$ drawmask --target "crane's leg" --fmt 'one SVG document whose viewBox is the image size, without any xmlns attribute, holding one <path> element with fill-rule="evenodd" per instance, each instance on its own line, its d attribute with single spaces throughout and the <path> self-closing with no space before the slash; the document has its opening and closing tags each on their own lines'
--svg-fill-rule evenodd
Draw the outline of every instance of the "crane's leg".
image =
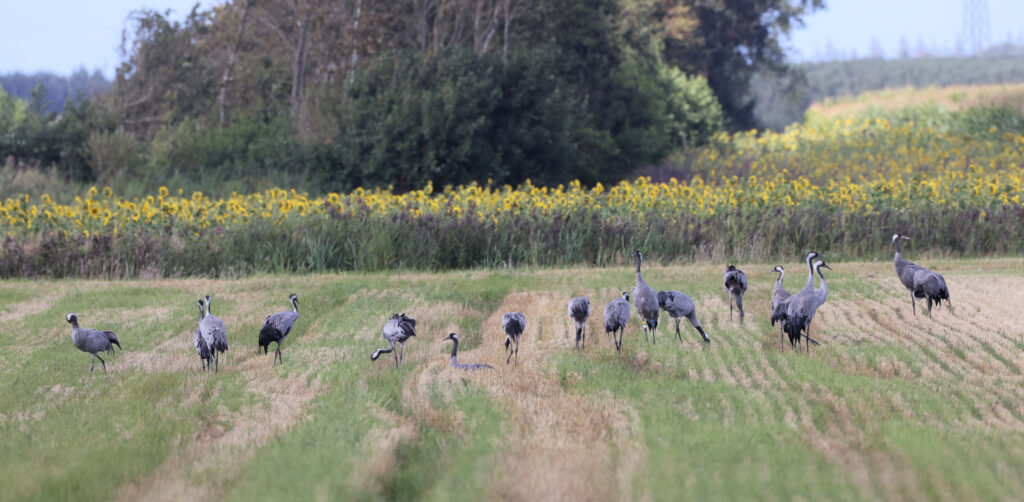
<svg viewBox="0 0 1024 502">
<path fill-rule="evenodd" d="M 96 355 L 94 354 L 92 354 L 90 372 L 94 371 L 94 366 Z"/>
<path fill-rule="evenodd" d="M 514 366 L 517 366 L 518 354 L 519 340 L 519 336 L 516 336 L 515 343 L 515 361 Z"/>
<path fill-rule="evenodd" d="M 397 369 L 399 366 L 399 360 L 398 351 L 392 350 L 394 358 L 395 359 L 396 367 Z"/>
<path fill-rule="evenodd" d="M 656 345 L 656 325 L 652 326 L 651 331 L 652 345 Z"/>
<path fill-rule="evenodd" d="M 95 357 L 100 360 L 104 371 L 106 374 L 105 362 L 101 357 L 96 354 L 94 354 Z"/>
<path fill-rule="evenodd" d="M 780 332 L 781 348 L 782 352 L 784 352 L 785 338 L 785 334 L 780 323 Z"/>
<path fill-rule="evenodd" d="M 742 300 L 742 293 L 735 296 L 737 307 L 739 314 L 740 322 L 742 323 L 745 317 L 745 313 L 743 309 Z"/>
<path fill-rule="evenodd" d="M 929 296 L 927 299 L 927 309 L 926 314 L 929 318 L 930 316 L 930 315 L 933 303 L 931 298 Z"/>
<path fill-rule="evenodd" d="M 730 294 L 730 321 L 732 320 L 733 306 L 733 298 L 731 292 Z"/>
<path fill-rule="evenodd" d="M 679 325 L 680 327 L 680 320 L 679 318 L 675 318 L 675 330 L 677 334 L 677 337 L 680 343 L 682 343 L 682 339 L 680 330 Z"/>
<path fill-rule="evenodd" d="M 584 326 L 582 328 L 582 347 L 584 351 L 585 349 L 585 344 L 586 328 L 585 323 Z"/>
<path fill-rule="evenodd" d="M 580 337 L 580 331 L 579 327 L 576 328 L 575 339 L 575 350 L 579 351 Z"/>
<path fill-rule="evenodd" d="M 404 362 L 404 342 L 400 342 L 399 353 L 399 358 L 400 362 Z"/>
<path fill-rule="evenodd" d="M 916 303 L 914 297 L 913 292 L 911 292 L 910 295 L 912 303 L 912 310 L 915 316 L 916 316 Z"/>
<path fill-rule="evenodd" d="M 646 343 L 650 343 L 650 341 L 648 335 L 649 328 L 644 320 L 644 324 L 643 328 L 645 336 L 645 341 Z"/>
</svg>

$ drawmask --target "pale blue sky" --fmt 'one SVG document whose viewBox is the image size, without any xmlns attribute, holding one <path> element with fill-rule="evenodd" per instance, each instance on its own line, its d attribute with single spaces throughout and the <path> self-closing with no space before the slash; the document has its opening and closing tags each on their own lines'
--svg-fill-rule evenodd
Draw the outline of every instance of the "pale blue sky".
<svg viewBox="0 0 1024 502">
<path fill-rule="evenodd" d="M 0 37 L 0 72 L 47 70 L 65 74 L 83 66 L 90 70 L 99 68 L 110 78 L 120 60 L 118 49 L 122 30 L 131 11 L 143 7 L 160 10 L 173 9 L 180 20 L 190 9 L 195 0 L 102 0 L 93 2 L 78 0 L 3 0 L 0 10 L 4 17 Z M 796 60 L 813 60 L 825 55 L 830 42 L 835 51 L 847 56 L 853 51 L 862 56 L 868 54 L 872 38 L 877 39 L 888 57 L 897 56 L 901 36 L 906 38 L 913 51 L 922 39 L 925 45 L 952 50 L 963 30 L 963 0 L 828 0 L 829 9 L 808 17 L 806 28 L 795 31 L 787 44 Z M 1010 38 L 1024 42 L 1024 0 L 988 0 L 992 43 L 998 43 Z M 215 4 L 217 0 L 201 1 L 204 6 Z"/>
</svg>

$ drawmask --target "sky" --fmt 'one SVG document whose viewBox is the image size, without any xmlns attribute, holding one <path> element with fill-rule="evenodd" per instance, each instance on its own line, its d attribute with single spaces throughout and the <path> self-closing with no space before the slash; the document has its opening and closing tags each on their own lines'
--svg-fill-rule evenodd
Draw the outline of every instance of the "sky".
<svg viewBox="0 0 1024 502">
<path fill-rule="evenodd" d="M 118 48 L 130 12 L 144 7 L 161 11 L 172 9 L 172 19 L 182 20 L 196 0 L 5 0 L 0 10 L 5 18 L 0 33 L 0 73 L 48 71 L 66 75 L 82 67 L 90 71 L 98 69 L 111 78 L 120 60 Z M 855 54 L 862 57 L 869 54 L 872 40 L 878 40 L 886 57 L 893 58 L 899 53 L 900 39 L 904 36 L 912 52 L 919 44 L 945 51 L 952 51 L 963 32 L 964 0 L 826 0 L 829 9 L 808 16 L 805 28 L 795 29 L 785 43 L 791 58 L 798 61 L 819 60 L 831 55 L 849 56 Z M 988 0 L 991 41 L 996 44 L 1010 39 L 1024 44 L 1024 0 Z M 205 9 L 218 1 L 206 0 L 200 3 Z"/>
</svg>

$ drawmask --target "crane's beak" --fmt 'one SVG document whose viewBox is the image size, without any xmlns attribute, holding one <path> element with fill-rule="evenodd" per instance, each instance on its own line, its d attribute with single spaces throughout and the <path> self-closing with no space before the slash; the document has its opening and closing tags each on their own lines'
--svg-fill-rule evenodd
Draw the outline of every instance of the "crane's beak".
<svg viewBox="0 0 1024 502">
<path fill-rule="evenodd" d="M 833 270 L 829 265 L 825 264 L 823 264 L 822 267 L 830 270 Z"/>
</svg>

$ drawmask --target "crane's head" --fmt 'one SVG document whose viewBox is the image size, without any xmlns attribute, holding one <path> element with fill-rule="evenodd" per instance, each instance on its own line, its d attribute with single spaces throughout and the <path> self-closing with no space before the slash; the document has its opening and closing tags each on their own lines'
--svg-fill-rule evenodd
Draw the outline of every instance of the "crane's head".
<svg viewBox="0 0 1024 502">
<path fill-rule="evenodd" d="M 460 340 L 459 336 L 455 333 L 453 332 L 448 335 L 442 339 L 442 341 L 449 340 L 455 341 L 456 342 L 460 341 Z"/>
<path fill-rule="evenodd" d="M 737 270 L 735 266 L 736 265 L 727 265 L 726 272 L 736 271 Z"/>
<path fill-rule="evenodd" d="M 200 314 L 200 318 L 201 320 L 204 316 L 205 312 L 205 307 L 204 300 L 205 299 L 202 298 L 198 299 L 197 303 L 199 307 Z"/>
<path fill-rule="evenodd" d="M 819 257 L 820 255 L 815 251 L 810 251 L 806 257 L 806 261 L 807 263 L 811 263 L 814 259 Z"/>
<path fill-rule="evenodd" d="M 624 299 L 628 302 L 630 300 L 630 296 L 629 292 L 625 291 L 621 295 L 623 299 Z"/>
<path fill-rule="evenodd" d="M 69 313 L 66 315 L 66 319 L 69 324 L 73 324 L 77 323 L 78 318 L 77 314 L 73 313 Z"/>
<path fill-rule="evenodd" d="M 817 260 L 814 264 L 816 270 L 822 268 L 832 270 L 831 267 L 826 264 L 824 260 Z"/>
<path fill-rule="evenodd" d="M 778 273 L 781 274 L 779 275 L 784 274 L 784 268 L 780 265 L 778 265 L 773 268 L 773 271 Z"/>
<path fill-rule="evenodd" d="M 892 239 L 892 243 L 894 244 L 900 240 L 909 240 L 910 238 L 904 235 L 902 235 L 897 233 L 893 235 Z"/>
<path fill-rule="evenodd" d="M 290 302 L 297 304 L 298 303 L 298 299 L 296 294 L 292 293 L 289 298 Z"/>
</svg>

